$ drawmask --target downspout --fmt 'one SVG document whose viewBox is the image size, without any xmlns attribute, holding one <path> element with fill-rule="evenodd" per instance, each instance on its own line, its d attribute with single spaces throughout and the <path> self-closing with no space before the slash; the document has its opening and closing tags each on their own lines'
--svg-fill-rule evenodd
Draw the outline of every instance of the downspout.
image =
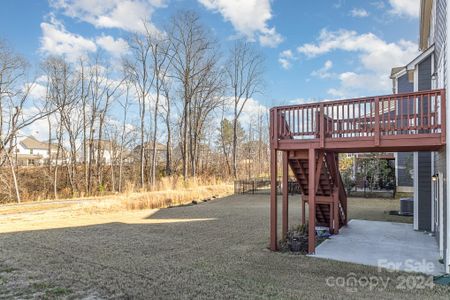
<svg viewBox="0 0 450 300">
<path fill-rule="evenodd" d="M 448 199 L 448 194 L 450 191 L 450 180 L 448 180 L 450 169 L 450 150 L 447 146 L 446 151 L 446 179 L 445 177 L 446 191 L 445 200 L 447 204 L 446 207 L 446 213 L 445 218 L 446 222 L 445 247 L 445 272 L 450 274 L 450 267 L 449 269 L 450 259 L 450 253 L 449 249 L 450 239 L 450 207 Z M 450 10 L 448 4 L 446 7 L 446 37 L 445 41 L 446 45 L 445 47 L 446 51 L 445 55 L 446 73 L 445 83 L 444 83 L 446 90 L 446 99 L 450 99 L 450 95 L 449 90 L 450 90 L 448 77 L 450 74 L 450 50 L 449 46 L 450 26 Z M 450 105 L 446 105 L 446 117 L 450 116 Z M 446 133 L 450 132 L 450 122 L 446 122 Z M 448 135 L 446 139 L 447 141 Z"/>
</svg>

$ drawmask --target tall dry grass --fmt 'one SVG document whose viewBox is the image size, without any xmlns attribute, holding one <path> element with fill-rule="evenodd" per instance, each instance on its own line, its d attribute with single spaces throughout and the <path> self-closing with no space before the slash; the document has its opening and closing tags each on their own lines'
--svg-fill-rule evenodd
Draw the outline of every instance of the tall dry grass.
<svg viewBox="0 0 450 300">
<path fill-rule="evenodd" d="M 132 182 L 125 183 L 124 193 L 107 194 L 102 196 L 90 197 L 70 198 L 46 201 L 35 201 L 26 205 L 10 204 L 0 207 L 0 214 L 9 213 L 28 212 L 57 209 L 63 211 L 78 213 L 97 213 L 127 210 L 153 209 L 190 203 L 193 201 L 200 202 L 233 194 L 233 185 L 227 182 L 223 182 L 215 178 L 193 178 L 186 181 L 179 177 L 167 177 L 160 179 L 156 185 L 151 189 L 138 191 Z"/>
<path fill-rule="evenodd" d="M 84 176 L 77 176 L 77 180 L 73 182 L 74 189 L 70 189 L 71 183 L 66 168 L 61 167 L 58 173 L 57 195 L 57 199 L 74 199 L 100 197 L 116 195 L 118 190 L 125 192 L 146 192 L 151 191 L 174 190 L 199 186 L 222 184 L 227 179 L 218 179 L 212 175 L 205 175 L 185 181 L 182 176 L 161 177 L 157 178 L 157 182 L 152 186 L 147 183 L 145 189 L 140 189 L 140 181 L 132 165 L 124 167 L 123 180 L 120 188 L 116 178 L 114 185 L 112 183 L 112 177 L 109 169 L 105 165 L 102 184 L 98 185 L 97 179 L 93 179 L 92 186 L 88 195 L 86 191 Z M 23 167 L 18 169 L 17 175 L 20 193 L 22 202 L 31 202 L 55 199 L 53 181 L 53 174 L 47 166 L 37 166 L 35 167 Z M 0 204 L 15 203 L 16 201 L 15 192 L 9 168 L 0 168 Z M 84 172 L 80 165 L 78 172 L 80 175 Z"/>
<path fill-rule="evenodd" d="M 198 203 L 211 200 L 215 198 L 219 198 L 233 194 L 234 190 L 232 184 L 222 184 L 203 186 L 191 182 L 189 185 L 181 184 L 175 189 L 169 189 L 157 191 L 129 192 L 123 194 L 119 194 L 113 197 L 100 198 L 90 201 L 83 201 L 71 207 L 71 211 L 81 211 L 89 213 L 111 212 L 125 210 L 133 210 L 154 209 L 182 205 L 194 202 Z"/>
<path fill-rule="evenodd" d="M 212 199 L 229 195 L 233 193 L 233 185 L 213 185 L 211 186 L 199 186 L 192 188 L 187 188 L 175 190 L 158 191 L 141 193 L 134 193 L 126 197 L 121 200 L 121 206 L 126 209 L 132 210 L 137 209 L 145 209 L 164 208 L 170 206 L 174 206 L 188 203 L 192 203 L 192 201 L 200 202 L 210 200 Z"/>
</svg>

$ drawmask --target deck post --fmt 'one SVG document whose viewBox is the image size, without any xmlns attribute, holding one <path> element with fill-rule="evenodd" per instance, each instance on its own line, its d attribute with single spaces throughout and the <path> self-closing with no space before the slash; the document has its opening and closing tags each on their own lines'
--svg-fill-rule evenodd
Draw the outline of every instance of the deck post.
<svg viewBox="0 0 450 300">
<path fill-rule="evenodd" d="M 319 135 L 320 141 L 320 147 L 322 150 L 325 146 L 325 122 L 324 105 L 322 102 L 320 105 L 319 122 L 320 126 L 319 127 L 320 131 Z"/>
<path fill-rule="evenodd" d="M 374 134 L 375 142 L 375 146 L 379 146 L 380 144 L 380 112 L 379 99 L 377 96 L 375 99 L 375 125 Z"/>
<path fill-rule="evenodd" d="M 333 227 L 334 234 L 338 234 L 339 232 L 340 223 L 339 216 L 339 194 L 334 193 L 332 194 L 333 200 L 333 211 L 329 214 L 333 213 Z"/>
<path fill-rule="evenodd" d="M 288 181 L 288 153 L 287 151 L 283 151 L 282 156 L 283 181 L 282 182 L 283 187 L 282 192 L 283 192 L 282 199 L 282 238 L 285 238 L 288 231 L 288 209 L 289 201 L 288 196 L 289 198 Z"/>
<path fill-rule="evenodd" d="M 301 224 L 304 225 L 306 224 L 306 213 L 305 208 L 306 210 L 306 205 L 305 205 L 306 203 L 301 195 L 302 214 L 301 219 Z"/>
<path fill-rule="evenodd" d="M 316 205 L 315 204 L 316 192 L 315 187 L 316 189 L 316 176 L 315 172 L 316 162 L 316 151 L 314 148 L 310 148 L 309 150 L 308 169 L 309 167 L 308 182 L 308 204 L 309 212 L 308 235 L 308 253 L 312 255 L 315 251 L 315 245 L 316 241 L 315 232 L 315 209 Z"/>
<path fill-rule="evenodd" d="M 271 167 L 270 171 L 271 175 L 271 186 L 270 207 L 270 249 L 273 251 L 277 251 L 278 246 L 277 243 L 277 151 L 272 145 L 271 154 Z"/>
</svg>

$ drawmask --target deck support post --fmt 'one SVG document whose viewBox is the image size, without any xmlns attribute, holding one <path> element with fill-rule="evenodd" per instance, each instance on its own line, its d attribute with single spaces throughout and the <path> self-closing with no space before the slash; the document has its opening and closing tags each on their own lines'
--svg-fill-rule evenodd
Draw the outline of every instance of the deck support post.
<svg viewBox="0 0 450 300">
<path fill-rule="evenodd" d="M 310 148 L 309 150 L 308 169 L 309 167 L 308 182 L 308 204 L 309 212 L 308 235 L 308 253 L 312 255 L 315 251 L 315 245 L 316 241 L 315 232 L 315 211 L 316 205 L 315 201 L 316 195 L 316 176 L 315 172 L 316 164 L 316 151 L 314 148 Z"/>
<path fill-rule="evenodd" d="M 379 98 L 377 97 L 376 96 L 374 104 L 375 108 L 375 116 L 374 114 L 375 122 L 374 136 L 375 140 L 374 143 L 377 148 L 380 144 L 380 107 Z"/>
<path fill-rule="evenodd" d="M 301 224 L 304 225 L 306 224 L 306 213 L 305 208 L 306 210 L 306 204 L 305 206 L 306 202 L 303 200 L 302 196 L 300 196 L 301 198 L 302 211 L 301 220 Z"/>
<path fill-rule="evenodd" d="M 282 196 L 282 238 L 285 238 L 288 231 L 288 221 L 289 199 L 288 174 L 288 153 L 287 151 L 283 151 L 282 156 L 282 167 L 283 171 L 282 178 L 282 187 L 283 185 L 282 191 L 283 195 Z"/>
<path fill-rule="evenodd" d="M 325 146 L 325 112 L 324 105 L 322 102 L 320 105 L 319 121 L 320 127 L 319 138 L 320 136 L 320 147 L 322 150 Z"/>
<path fill-rule="evenodd" d="M 271 150 L 271 166 L 270 170 L 271 176 L 271 184 L 270 205 L 270 250 L 277 251 L 278 247 L 277 236 L 277 150 L 273 148 Z"/>
<path fill-rule="evenodd" d="M 340 225 L 339 210 L 339 194 L 338 192 L 332 194 L 333 200 L 333 211 L 329 214 L 333 213 L 333 222 L 334 220 L 333 226 L 333 230 L 334 234 L 338 234 L 339 232 Z"/>
</svg>

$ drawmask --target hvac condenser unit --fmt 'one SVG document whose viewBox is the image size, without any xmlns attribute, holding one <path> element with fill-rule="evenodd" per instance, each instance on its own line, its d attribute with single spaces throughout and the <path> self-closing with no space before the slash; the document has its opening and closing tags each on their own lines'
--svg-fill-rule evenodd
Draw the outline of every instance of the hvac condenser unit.
<svg viewBox="0 0 450 300">
<path fill-rule="evenodd" d="M 401 198 L 400 201 L 400 209 L 399 214 L 401 215 L 412 216 L 414 212 L 414 203 L 413 198 Z"/>
</svg>

